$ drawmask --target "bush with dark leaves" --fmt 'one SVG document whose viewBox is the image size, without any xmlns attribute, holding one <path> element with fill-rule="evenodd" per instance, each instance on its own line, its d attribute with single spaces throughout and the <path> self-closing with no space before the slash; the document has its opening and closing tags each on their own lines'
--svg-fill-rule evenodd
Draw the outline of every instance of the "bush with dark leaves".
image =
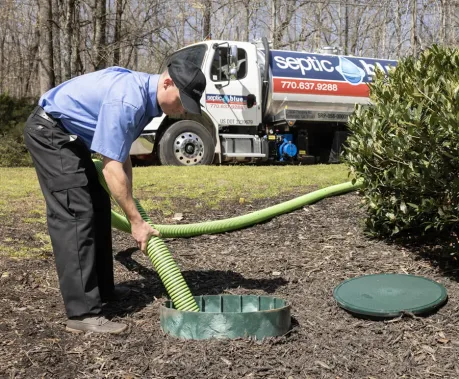
<svg viewBox="0 0 459 379">
<path fill-rule="evenodd" d="M 459 217 L 459 50 L 434 46 L 422 52 L 418 58 L 409 57 L 400 61 L 396 68 L 387 75 L 379 71 L 370 87 L 371 106 L 358 106 L 348 124 L 352 135 L 348 138 L 345 159 L 356 177 L 364 179 L 363 195 L 368 211 L 367 227 L 371 234 L 382 236 L 400 235 L 406 232 L 424 234 L 427 230 L 440 232 L 457 228 Z"/>
</svg>

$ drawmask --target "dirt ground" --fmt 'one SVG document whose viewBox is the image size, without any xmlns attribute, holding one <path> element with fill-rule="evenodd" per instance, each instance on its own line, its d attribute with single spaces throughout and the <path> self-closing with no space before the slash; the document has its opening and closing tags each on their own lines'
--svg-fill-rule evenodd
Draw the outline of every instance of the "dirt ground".
<svg viewBox="0 0 459 379">
<path fill-rule="evenodd" d="M 459 378 L 458 268 L 451 259 L 436 258 L 418 248 L 410 248 L 367 238 L 362 229 L 364 213 L 357 193 L 328 199 L 248 229 L 220 235 L 166 240 L 194 295 L 211 294 L 268 294 L 286 299 L 291 304 L 293 329 L 284 336 L 260 341 L 243 339 L 233 340 L 184 341 L 166 335 L 161 331 L 159 321 L 159 306 L 166 299 L 165 291 L 147 258 L 134 249 L 133 240 L 126 234 L 114 232 L 116 281 L 132 288 L 132 296 L 124 301 L 107 305 L 106 312 L 115 318 L 129 324 L 128 332 L 118 336 L 66 333 L 65 318 L 52 256 L 39 260 L 0 260 L 0 270 L 3 274 L 0 284 L 0 378 L 286 378 L 368 378 Z M 332 296 L 333 288 L 347 278 L 381 272 L 417 274 L 436 280 L 447 287 L 449 302 L 435 314 L 421 318 L 404 317 L 387 321 L 373 321 L 355 318 L 338 307 Z M 184 214 L 183 223 L 225 218 L 243 214 L 295 197 L 295 195 L 248 204 L 229 204 L 219 211 L 201 209 L 195 214 Z M 33 244 L 32 234 L 25 228 L 13 231 Z M 151 217 L 158 223 L 172 222 L 156 214 Z M 12 232 L 0 226 L 0 239 Z M 36 225 L 45 231 L 45 225 Z"/>
</svg>

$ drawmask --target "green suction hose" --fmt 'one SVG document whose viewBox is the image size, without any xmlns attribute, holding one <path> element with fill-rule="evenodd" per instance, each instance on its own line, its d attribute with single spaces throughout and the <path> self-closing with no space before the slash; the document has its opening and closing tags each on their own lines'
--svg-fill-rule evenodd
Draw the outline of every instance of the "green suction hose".
<svg viewBox="0 0 459 379">
<path fill-rule="evenodd" d="M 163 241 L 157 237 L 151 237 L 148 242 L 147 247 L 147 254 L 167 291 L 176 309 L 183 311 L 192 311 L 199 312 L 199 308 L 186 283 L 176 263 Z M 114 226 L 126 232 L 131 233 L 131 228 L 127 219 L 112 211 L 112 220 Z M 102 162 L 99 160 L 93 160 L 99 176 L 99 181 L 106 191 L 110 194 L 108 187 L 102 172 Z M 136 206 L 143 220 L 150 224 L 152 227 L 156 228 L 136 198 L 135 200 Z M 115 222 L 113 219 L 115 213 Z"/>
<path fill-rule="evenodd" d="M 228 219 L 183 225 L 155 225 L 155 229 L 161 232 L 163 238 L 190 237 L 206 234 L 212 234 L 226 232 L 247 227 L 270 219 L 316 202 L 327 197 L 338 195 L 356 190 L 362 186 L 362 180 L 354 182 L 348 182 L 328 187 L 267 208 L 244 215 Z M 125 217 L 117 213 L 112 210 L 112 226 L 120 230 L 129 232 L 130 228 L 129 223 Z"/>
<path fill-rule="evenodd" d="M 362 186 L 362 180 L 353 182 L 348 182 L 328 187 L 271 207 L 244 215 L 224 220 L 182 225 L 153 225 L 150 219 L 137 200 L 135 199 L 137 208 L 143 219 L 160 232 L 164 238 L 187 237 L 226 232 L 247 227 L 270 219 L 316 202 L 327 197 L 338 195 L 353 191 Z M 167 248 L 160 238 L 153 237 L 148 241 L 147 252 L 149 257 L 160 277 L 177 309 L 200 311 L 178 268 Z M 122 231 L 130 233 L 131 229 L 129 221 L 123 216 L 112 210 L 111 214 L 112 226 Z M 99 181 L 109 194 L 110 193 L 102 172 L 102 161 L 94 160 L 99 176 Z"/>
</svg>

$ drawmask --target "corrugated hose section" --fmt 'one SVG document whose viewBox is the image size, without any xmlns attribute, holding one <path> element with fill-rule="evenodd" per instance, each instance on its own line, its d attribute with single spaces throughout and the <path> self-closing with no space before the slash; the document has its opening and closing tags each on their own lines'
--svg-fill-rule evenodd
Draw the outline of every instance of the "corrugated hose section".
<svg viewBox="0 0 459 379">
<path fill-rule="evenodd" d="M 148 242 L 147 249 L 148 256 L 158 274 L 170 297 L 176 309 L 183 311 L 188 311 L 199 312 L 199 308 L 176 263 L 169 251 L 167 247 L 161 239 L 157 237 L 151 237 Z M 112 211 L 112 225 L 123 231 L 130 233 L 131 229 L 129 222 L 126 218 Z M 110 194 L 109 190 L 102 171 L 103 165 L 100 160 L 93 160 L 99 176 L 99 181 L 106 191 Z M 144 210 L 137 199 L 135 199 L 136 206 L 143 220 L 156 229 L 149 217 Z M 114 213 L 117 216 L 113 217 Z"/>
</svg>

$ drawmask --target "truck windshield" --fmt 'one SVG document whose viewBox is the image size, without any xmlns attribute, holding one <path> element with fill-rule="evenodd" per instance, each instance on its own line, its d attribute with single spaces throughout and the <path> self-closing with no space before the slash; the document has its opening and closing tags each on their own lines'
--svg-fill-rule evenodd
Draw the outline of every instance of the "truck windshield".
<svg viewBox="0 0 459 379">
<path fill-rule="evenodd" d="M 174 58 L 184 59 L 192 62 L 199 67 L 202 68 L 203 60 L 207 49 L 207 45 L 198 45 L 194 46 L 180 50 L 171 55 L 166 61 L 166 63 L 161 67 L 160 72 L 161 74 L 166 68 L 168 63 Z"/>
</svg>

